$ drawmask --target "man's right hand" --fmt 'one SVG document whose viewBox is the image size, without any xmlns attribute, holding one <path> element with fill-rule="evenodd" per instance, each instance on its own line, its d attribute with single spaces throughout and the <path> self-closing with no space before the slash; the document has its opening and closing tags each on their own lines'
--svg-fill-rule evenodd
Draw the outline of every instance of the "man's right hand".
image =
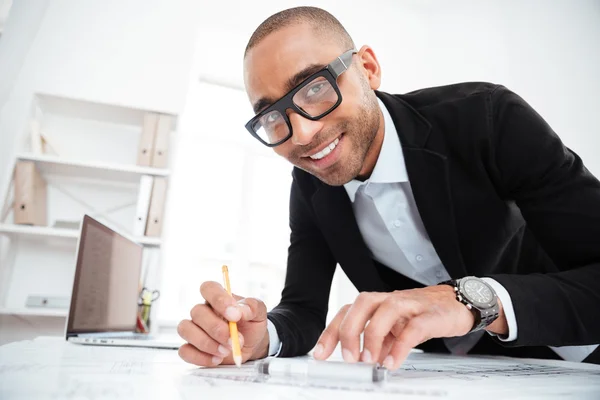
<svg viewBox="0 0 600 400">
<path fill-rule="evenodd" d="M 228 321 L 237 322 L 242 356 L 242 362 L 263 358 L 268 355 L 269 341 L 267 326 L 267 313 L 265 304 L 260 300 L 252 298 L 244 298 L 234 295 L 230 296 L 221 284 L 215 282 L 204 282 L 200 288 L 201 295 L 207 302 L 195 305 L 190 312 L 191 320 L 184 320 L 180 322 L 177 329 L 178 333 L 187 343 L 180 347 L 179 356 L 186 362 L 201 366 L 216 366 L 222 364 L 234 364 L 232 353 L 229 326 Z"/>
</svg>

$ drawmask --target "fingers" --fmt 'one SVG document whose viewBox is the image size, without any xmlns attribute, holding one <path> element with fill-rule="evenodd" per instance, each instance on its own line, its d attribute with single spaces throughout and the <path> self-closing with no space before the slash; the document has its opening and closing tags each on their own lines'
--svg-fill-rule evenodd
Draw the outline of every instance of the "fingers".
<svg viewBox="0 0 600 400">
<path fill-rule="evenodd" d="M 369 293 L 363 292 L 357 296 L 356 300 L 348 310 L 339 327 L 339 337 L 341 344 L 343 357 L 346 362 L 355 362 L 359 360 L 360 352 L 360 337 L 365 328 L 365 326 L 375 311 L 388 294 L 376 293 Z M 368 350 L 363 353 L 363 360 L 370 363 L 373 359 Z M 382 335 L 381 340 L 386 335 Z"/>
<path fill-rule="evenodd" d="M 385 301 L 382 302 L 372 316 L 371 319 L 364 332 L 363 361 L 368 362 L 374 362 L 380 359 L 380 355 L 384 339 L 391 333 L 400 332 L 408 320 L 410 304 L 405 304 L 404 302 L 396 301 L 389 296 Z M 371 361 L 365 360 L 365 353 L 370 357 Z"/>
<path fill-rule="evenodd" d="M 314 351 L 313 356 L 319 360 L 325 360 L 332 354 L 339 340 L 339 327 L 350 306 L 349 304 L 342 307 L 331 322 L 323 332 L 320 337 Z"/>
<path fill-rule="evenodd" d="M 264 323 L 267 314 L 265 304 L 255 299 L 245 299 L 235 295 L 231 296 L 218 282 L 205 282 L 200 286 L 200 291 L 207 304 L 199 304 L 193 307 L 190 313 L 191 319 L 182 321 L 178 327 L 178 334 L 189 343 L 180 348 L 179 355 L 185 361 L 196 365 L 213 366 L 223 363 L 232 364 L 230 331 L 228 321 L 238 322 L 242 319 L 249 321 L 259 321 Z M 238 331 L 240 346 L 244 347 L 244 336 Z"/>
<path fill-rule="evenodd" d="M 218 342 L 211 337 L 203 330 L 198 326 L 189 320 L 184 320 L 179 323 L 177 330 L 178 334 L 186 341 L 202 352 L 206 353 L 213 356 L 217 356 L 222 358 L 228 356 L 231 352 L 230 348 Z"/>
<path fill-rule="evenodd" d="M 191 320 L 182 320 L 177 328 L 178 334 L 189 343 L 179 348 L 179 355 L 185 361 L 196 365 L 207 366 L 214 366 L 223 363 L 230 364 L 234 363 L 231 354 L 231 340 L 228 336 L 224 344 L 216 341 L 205 331 Z M 238 332 L 240 345 L 244 346 L 244 337 Z M 223 324 L 228 325 L 225 321 L 220 320 Z"/>
<path fill-rule="evenodd" d="M 395 370 L 401 365 L 408 355 L 411 349 L 423 342 L 429 339 L 429 326 L 434 320 L 421 315 L 410 320 L 394 342 L 392 347 L 390 353 L 383 362 L 383 365 L 390 370 Z"/>
<path fill-rule="evenodd" d="M 242 319 L 243 311 L 237 303 L 235 298 L 229 295 L 227 291 L 219 283 L 211 281 L 203 283 L 200 288 L 201 295 L 212 308 L 220 315 L 221 315 L 230 321 L 236 322 Z M 237 295 L 236 298 L 240 299 Z"/>
<path fill-rule="evenodd" d="M 185 362 L 196 365 L 209 367 L 219 365 L 223 360 L 223 358 L 219 356 L 215 356 L 199 350 L 195 347 L 190 344 L 183 344 L 179 349 L 178 354 Z"/>
<path fill-rule="evenodd" d="M 242 311 L 242 320 L 259 322 L 263 321 L 267 319 L 267 312 L 266 305 L 261 301 L 257 299 L 253 298 L 245 298 L 238 301 L 237 303 Z"/>
<path fill-rule="evenodd" d="M 209 306 L 205 304 L 198 304 L 192 308 L 190 313 L 192 321 L 198 328 L 204 332 L 215 341 L 222 345 L 230 348 L 228 342 L 230 338 L 230 331 L 228 322 L 224 320 Z M 242 335 L 239 333 L 240 341 L 242 340 Z M 207 351 L 203 348 L 198 348 L 203 351 Z"/>
<path fill-rule="evenodd" d="M 394 344 L 396 339 L 395 336 L 390 333 L 384 338 L 379 355 L 377 362 L 382 365 L 385 359 L 389 354 L 393 345 Z"/>
</svg>

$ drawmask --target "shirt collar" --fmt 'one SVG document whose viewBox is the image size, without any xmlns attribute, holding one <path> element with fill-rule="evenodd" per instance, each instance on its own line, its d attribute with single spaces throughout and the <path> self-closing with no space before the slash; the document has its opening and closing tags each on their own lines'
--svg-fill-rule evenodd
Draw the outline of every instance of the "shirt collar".
<svg viewBox="0 0 600 400">
<path fill-rule="evenodd" d="M 354 179 L 344 185 L 351 201 L 354 202 L 356 194 L 360 186 L 372 183 L 386 183 L 407 182 L 408 178 L 402 149 L 395 125 L 388 110 L 378 97 L 378 102 L 384 118 L 384 136 L 382 146 L 377 160 L 370 178 L 364 181 L 364 182 Z"/>
</svg>

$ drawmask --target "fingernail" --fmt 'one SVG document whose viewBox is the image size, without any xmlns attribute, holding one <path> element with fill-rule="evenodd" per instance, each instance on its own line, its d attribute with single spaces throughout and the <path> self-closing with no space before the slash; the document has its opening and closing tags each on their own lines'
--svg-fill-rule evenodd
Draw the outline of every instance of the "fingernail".
<svg viewBox="0 0 600 400">
<path fill-rule="evenodd" d="M 231 306 L 227 308 L 225 312 L 225 317 L 230 321 L 237 321 L 241 318 L 241 313 L 239 309 L 235 307 Z"/>
<path fill-rule="evenodd" d="M 371 363 L 372 361 L 372 357 L 370 352 L 368 349 L 364 349 L 362 355 L 362 360 L 367 363 Z"/>
<path fill-rule="evenodd" d="M 217 356 L 213 356 L 212 359 L 212 363 L 216 365 L 220 364 L 223 360 L 223 358 Z"/>
<path fill-rule="evenodd" d="M 238 305 L 238 308 L 243 316 L 246 318 L 250 318 L 252 315 L 252 311 L 250 307 L 246 304 L 242 304 L 244 303 Z"/>
<path fill-rule="evenodd" d="M 388 369 L 393 369 L 394 365 L 394 360 L 392 356 L 387 356 L 384 360 L 383 365 Z"/>
<path fill-rule="evenodd" d="M 219 345 L 218 348 L 219 353 L 220 353 L 224 356 L 225 356 L 229 355 L 230 351 L 229 349 L 222 345 Z"/>
<path fill-rule="evenodd" d="M 351 363 L 353 363 L 355 360 L 353 354 L 347 349 L 343 349 L 342 352 L 343 357 L 344 361 Z"/>
<path fill-rule="evenodd" d="M 313 353 L 315 357 L 320 358 L 322 354 L 324 349 L 322 344 L 318 344 L 315 348 L 314 353 Z"/>
</svg>

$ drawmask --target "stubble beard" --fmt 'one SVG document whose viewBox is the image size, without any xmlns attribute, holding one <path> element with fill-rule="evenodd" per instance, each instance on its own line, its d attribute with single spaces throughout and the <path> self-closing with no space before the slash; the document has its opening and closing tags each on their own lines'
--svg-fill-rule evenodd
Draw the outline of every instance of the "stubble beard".
<svg viewBox="0 0 600 400">
<path fill-rule="evenodd" d="M 379 106 L 375 94 L 370 89 L 364 93 L 362 104 L 359 113 L 354 121 L 348 124 L 348 128 L 344 135 L 346 158 L 339 160 L 327 173 L 307 171 L 315 176 L 325 183 L 332 186 L 341 186 L 356 178 L 362 169 L 368 152 L 378 132 L 380 123 L 379 114 Z"/>
</svg>

